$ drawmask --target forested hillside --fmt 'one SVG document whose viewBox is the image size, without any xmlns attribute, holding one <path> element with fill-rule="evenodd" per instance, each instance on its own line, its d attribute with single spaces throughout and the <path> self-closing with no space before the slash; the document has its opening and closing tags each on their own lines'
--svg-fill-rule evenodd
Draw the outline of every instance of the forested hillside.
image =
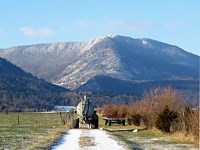
<svg viewBox="0 0 200 150">
<path fill-rule="evenodd" d="M 5 107 L 9 107 L 10 110 L 15 111 L 22 111 L 26 109 L 38 110 L 45 109 L 49 109 L 53 108 L 54 104 L 58 104 L 62 103 L 62 99 L 59 98 L 59 94 L 62 92 L 66 92 L 69 91 L 64 88 L 49 83 L 42 79 L 39 79 L 28 73 L 24 71 L 18 67 L 14 65 L 5 59 L 0 58 L 0 106 Z"/>
</svg>

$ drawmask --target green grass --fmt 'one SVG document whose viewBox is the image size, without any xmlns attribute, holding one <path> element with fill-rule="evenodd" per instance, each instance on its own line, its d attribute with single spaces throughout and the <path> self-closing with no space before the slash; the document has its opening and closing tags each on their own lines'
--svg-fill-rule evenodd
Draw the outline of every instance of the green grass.
<svg viewBox="0 0 200 150">
<path fill-rule="evenodd" d="M 165 134 L 158 131 L 148 130 L 142 130 L 144 131 L 134 132 L 110 132 L 111 135 L 113 135 L 119 139 L 119 140 L 124 142 L 131 149 L 142 149 L 147 146 L 148 148 L 148 144 L 160 145 L 161 147 L 165 145 L 173 145 L 179 147 L 183 147 L 187 148 L 187 145 L 184 144 L 188 144 L 195 148 L 197 148 L 197 145 L 192 144 L 191 142 L 185 141 L 175 140 L 168 138 Z"/>
<path fill-rule="evenodd" d="M 131 150 L 134 149 L 148 149 L 148 146 L 154 145 L 159 146 L 161 147 L 156 149 L 162 149 L 162 146 L 167 146 L 171 145 L 177 148 L 182 149 L 180 148 L 186 149 L 191 146 L 192 148 L 197 149 L 198 145 L 182 137 L 178 138 L 175 138 L 173 137 L 178 135 L 170 134 L 165 134 L 158 130 L 140 130 L 137 132 L 122 131 L 118 132 L 110 132 L 108 133 L 114 136 L 120 141 L 124 142 Z M 144 128 L 142 126 L 140 127 L 129 125 L 124 126 L 121 124 L 112 124 L 111 126 L 105 125 L 105 123 L 101 117 L 102 116 L 99 117 L 100 121 L 100 127 L 106 129 L 140 129 Z"/>
<path fill-rule="evenodd" d="M 5 149 L 23 149 L 30 150 L 39 149 L 43 149 L 47 148 L 67 130 L 69 126 L 67 125 L 61 125 L 60 113 L 10 113 L 7 115 L 4 113 L 0 113 L 0 150 Z M 144 145 L 149 144 L 139 139 L 142 139 L 161 138 L 161 139 L 150 142 L 153 144 L 160 144 L 165 145 L 169 144 L 188 143 L 182 141 L 182 142 L 175 140 L 162 140 L 162 137 L 166 137 L 166 135 L 160 132 L 149 130 L 144 130 L 136 133 L 130 132 L 109 132 L 120 140 L 126 143 L 131 149 L 136 148 L 141 149 Z M 131 126 L 125 126 L 116 124 L 112 124 L 112 126 L 104 126 L 105 123 L 100 116 L 99 119 L 99 127 L 107 128 L 124 129 L 132 129 L 137 127 Z M 19 116 L 19 125 L 18 122 L 18 114 Z M 132 140 L 135 138 L 140 140 Z"/>
<path fill-rule="evenodd" d="M 134 133 L 135 132 L 113 132 L 114 135 L 121 135 L 123 133 L 123 137 L 126 138 L 136 137 L 147 138 L 157 137 L 161 137 L 161 135 L 157 133 L 152 132 L 148 130 L 143 130 L 145 131 L 141 131 Z"/>
<path fill-rule="evenodd" d="M 0 113 L 0 149 L 34 149 L 37 147 L 38 149 L 43 148 L 50 146 L 55 139 L 59 138 L 60 135 L 67 130 L 67 126 L 61 125 L 60 113 L 10 113 L 7 115 L 4 113 Z M 18 115 L 19 117 L 19 124 L 18 121 Z"/>
</svg>

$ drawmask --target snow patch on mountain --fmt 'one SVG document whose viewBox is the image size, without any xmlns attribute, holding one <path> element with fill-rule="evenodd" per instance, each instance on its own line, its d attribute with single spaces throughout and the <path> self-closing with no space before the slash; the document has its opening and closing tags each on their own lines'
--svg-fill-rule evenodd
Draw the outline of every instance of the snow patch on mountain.
<svg viewBox="0 0 200 150">
<path fill-rule="evenodd" d="M 38 77 L 42 78 L 55 84 L 63 86 L 74 90 L 90 79 L 97 75 L 104 75 L 123 80 L 144 80 L 167 79 L 173 76 L 179 76 L 194 77 L 198 76 L 199 63 L 198 65 L 199 57 L 189 53 L 175 46 L 149 39 L 144 38 L 140 39 L 134 39 L 130 37 L 115 35 L 107 35 L 82 42 L 63 42 L 44 44 L 38 44 L 25 46 L 21 46 L 4 49 L 0 49 L 0 57 L 4 57 L 16 65 Z"/>
<path fill-rule="evenodd" d="M 118 76 L 119 74 L 117 69 L 120 67 L 120 63 L 118 59 L 111 49 L 102 49 L 100 50 L 96 49 L 92 49 L 92 50 L 88 52 L 81 58 L 76 61 L 72 64 L 68 65 L 60 74 L 57 80 L 54 80 L 54 84 L 55 84 L 67 87 L 71 89 L 74 89 L 81 85 L 82 82 L 86 82 L 91 78 L 99 74 L 105 75 L 103 74 L 105 74 L 113 76 Z"/>
<path fill-rule="evenodd" d="M 149 43 L 145 40 L 142 40 L 142 42 L 145 46 L 146 45 Z"/>
</svg>

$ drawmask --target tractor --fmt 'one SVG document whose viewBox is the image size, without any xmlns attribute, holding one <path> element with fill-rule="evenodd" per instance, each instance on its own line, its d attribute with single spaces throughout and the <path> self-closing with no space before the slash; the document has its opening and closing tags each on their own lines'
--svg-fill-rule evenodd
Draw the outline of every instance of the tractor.
<svg viewBox="0 0 200 150">
<path fill-rule="evenodd" d="M 82 124 L 88 124 L 89 126 L 89 128 L 93 129 L 97 129 L 98 127 L 98 117 L 96 113 L 96 109 L 95 111 L 94 107 L 87 96 L 84 96 L 80 103 L 77 105 L 76 109 L 73 114 L 72 121 L 72 128 L 79 128 L 79 125 Z"/>
</svg>

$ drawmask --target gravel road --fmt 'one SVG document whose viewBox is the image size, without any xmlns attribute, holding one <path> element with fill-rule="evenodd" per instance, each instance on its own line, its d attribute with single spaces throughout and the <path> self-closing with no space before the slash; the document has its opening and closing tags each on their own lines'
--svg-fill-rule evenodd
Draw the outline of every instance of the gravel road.
<svg viewBox="0 0 200 150">
<path fill-rule="evenodd" d="M 112 150 L 110 149 L 117 150 L 124 150 L 128 149 L 123 146 L 125 145 L 120 145 L 115 139 L 106 133 L 106 131 L 99 130 L 97 129 L 93 130 L 89 129 L 70 129 L 60 140 L 51 147 L 51 150 Z"/>
</svg>

